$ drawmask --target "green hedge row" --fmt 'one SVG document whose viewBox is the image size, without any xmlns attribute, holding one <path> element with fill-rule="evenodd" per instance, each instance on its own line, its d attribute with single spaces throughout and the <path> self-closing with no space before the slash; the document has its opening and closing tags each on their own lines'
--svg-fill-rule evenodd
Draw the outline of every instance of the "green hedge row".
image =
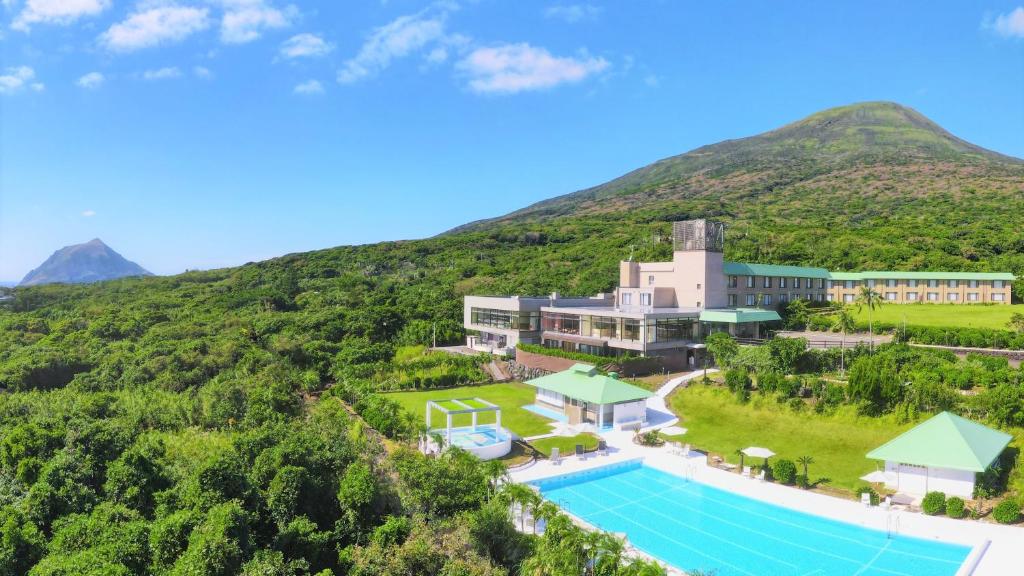
<svg viewBox="0 0 1024 576">
<path fill-rule="evenodd" d="M 632 354 L 613 357 L 608 357 L 576 352 L 571 352 L 563 350 L 559 348 L 550 348 L 539 345 L 521 343 L 517 345 L 517 349 L 526 352 L 568 359 L 594 365 L 599 367 L 612 363 L 618 363 L 635 358 Z"/>
</svg>

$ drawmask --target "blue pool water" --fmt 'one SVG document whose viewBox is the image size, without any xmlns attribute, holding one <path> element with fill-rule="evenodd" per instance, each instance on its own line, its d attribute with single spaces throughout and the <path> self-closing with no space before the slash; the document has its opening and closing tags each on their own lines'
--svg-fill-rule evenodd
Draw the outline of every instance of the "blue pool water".
<svg viewBox="0 0 1024 576">
<path fill-rule="evenodd" d="M 523 405 L 523 409 L 527 410 L 544 417 L 561 422 L 568 422 L 568 417 L 564 414 L 558 412 L 552 409 L 536 404 Z"/>
<path fill-rule="evenodd" d="M 506 436 L 504 428 L 499 431 L 493 423 L 486 425 L 478 425 L 475 430 L 468 426 L 456 428 L 452 428 L 451 444 L 463 448 L 470 448 L 486 446 L 496 444 L 505 440 Z M 442 428 L 440 429 L 432 429 L 431 432 L 440 434 L 444 438 L 446 434 L 446 430 Z"/>
<path fill-rule="evenodd" d="M 593 525 L 610 532 L 624 532 L 633 546 L 682 570 L 714 570 L 717 576 L 817 575 L 828 576 L 953 576 L 970 551 L 970 547 L 895 535 L 891 539 L 885 533 L 765 503 L 675 476 L 634 461 L 534 482 L 544 497 Z"/>
</svg>

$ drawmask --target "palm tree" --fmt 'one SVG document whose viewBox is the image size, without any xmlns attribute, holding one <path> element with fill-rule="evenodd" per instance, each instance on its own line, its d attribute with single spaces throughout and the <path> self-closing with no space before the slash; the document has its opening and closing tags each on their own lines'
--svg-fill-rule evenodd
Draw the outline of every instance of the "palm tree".
<svg viewBox="0 0 1024 576">
<path fill-rule="evenodd" d="M 546 524 L 560 514 L 560 510 L 558 506 L 547 500 L 542 500 L 539 505 L 535 508 L 533 513 L 534 519 L 534 533 L 536 533 L 536 522 L 541 519 Z"/>
<path fill-rule="evenodd" d="M 489 460 L 483 463 L 483 468 L 487 484 L 488 498 L 493 498 L 498 492 L 500 487 L 509 477 L 507 469 L 501 461 L 497 460 Z"/>
<path fill-rule="evenodd" d="M 741 472 L 744 466 L 744 459 L 745 455 L 740 448 L 735 451 L 735 455 L 739 455 L 740 459 L 740 465 L 739 470 L 740 468 Z"/>
<path fill-rule="evenodd" d="M 520 516 L 520 532 L 525 532 L 525 506 L 537 495 L 529 487 L 524 484 L 516 483 L 508 483 L 503 485 L 502 489 L 500 492 L 500 497 L 513 508 L 518 505 Z"/>
<path fill-rule="evenodd" d="M 803 466 L 804 477 L 809 483 L 808 470 L 808 466 L 814 463 L 813 457 L 804 455 L 806 456 L 800 456 L 796 462 Z"/>
<path fill-rule="evenodd" d="M 845 338 L 847 333 L 855 329 L 855 322 L 852 315 L 846 307 L 839 308 L 832 326 L 833 330 L 838 330 L 842 332 L 841 354 L 841 373 L 845 376 Z"/>
<path fill-rule="evenodd" d="M 870 351 L 873 352 L 874 346 L 872 311 L 880 305 L 882 301 L 882 297 L 880 293 L 874 290 L 874 288 L 868 285 L 860 286 L 860 291 L 856 298 L 858 313 L 862 308 L 866 306 L 868 310 L 870 346 Z"/>
</svg>

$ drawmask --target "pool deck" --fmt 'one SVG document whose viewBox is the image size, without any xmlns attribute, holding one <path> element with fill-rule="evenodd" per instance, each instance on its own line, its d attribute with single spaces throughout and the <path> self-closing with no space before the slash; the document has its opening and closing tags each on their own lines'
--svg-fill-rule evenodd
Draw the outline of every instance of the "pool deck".
<svg viewBox="0 0 1024 576">
<path fill-rule="evenodd" d="M 594 468 L 643 457 L 644 464 L 663 471 L 758 500 L 868 528 L 885 531 L 892 515 L 898 519 L 899 534 L 967 545 L 975 548 L 958 575 L 999 576 L 1021 573 L 1021 559 L 1024 555 L 1024 528 L 965 520 L 957 520 L 904 511 L 888 512 L 878 507 L 864 507 L 861 503 L 796 488 L 747 478 L 709 466 L 704 455 L 695 453 L 690 457 L 672 454 L 667 446 L 658 448 L 638 446 L 632 442 L 632 432 L 615 432 L 601 434 L 609 443 L 609 456 L 592 456 L 582 461 L 571 455 L 563 457 L 561 464 L 556 466 L 550 460 L 540 460 L 531 466 L 511 472 L 512 481 L 523 482 Z M 981 557 L 973 571 L 969 571 L 971 562 L 981 552 Z"/>
</svg>

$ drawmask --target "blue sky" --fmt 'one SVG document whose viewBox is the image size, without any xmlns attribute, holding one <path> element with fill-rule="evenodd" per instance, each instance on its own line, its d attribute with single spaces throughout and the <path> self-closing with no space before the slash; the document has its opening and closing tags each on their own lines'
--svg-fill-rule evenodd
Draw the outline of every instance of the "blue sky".
<svg viewBox="0 0 1024 576">
<path fill-rule="evenodd" d="M 1020 0 L 977 2 L 495 2 L 316 2 L 296 0 L 0 0 L 0 280 L 17 280 L 59 247 L 100 237 L 121 253 L 159 274 L 238 264 L 292 252 L 340 245 L 429 236 L 468 221 L 501 214 L 542 199 L 600 183 L 647 163 L 716 141 L 759 133 L 827 107 L 867 100 L 894 100 L 916 108 L 962 138 L 1004 153 L 1024 158 L 1024 7 Z"/>
</svg>

